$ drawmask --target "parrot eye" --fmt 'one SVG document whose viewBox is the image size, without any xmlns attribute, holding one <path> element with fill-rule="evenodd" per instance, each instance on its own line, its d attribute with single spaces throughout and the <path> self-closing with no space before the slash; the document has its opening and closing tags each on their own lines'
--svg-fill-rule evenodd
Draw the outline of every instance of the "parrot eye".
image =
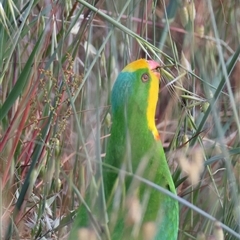
<svg viewBox="0 0 240 240">
<path fill-rule="evenodd" d="M 146 73 L 144 73 L 141 77 L 141 78 L 143 82 L 147 82 L 149 79 L 149 75 Z"/>
</svg>

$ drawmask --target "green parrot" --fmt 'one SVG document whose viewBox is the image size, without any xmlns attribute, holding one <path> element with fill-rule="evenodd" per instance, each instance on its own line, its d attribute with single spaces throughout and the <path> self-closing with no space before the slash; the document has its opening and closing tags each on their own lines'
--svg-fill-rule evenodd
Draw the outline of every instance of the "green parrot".
<svg viewBox="0 0 240 240">
<path fill-rule="evenodd" d="M 107 211 L 108 220 L 107 224 L 103 219 L 95 219 L 93 224 L 94 213 L 90 213 L 84 206 L 80 206 L 79 210 L 69 237 L 69 240 L 80 239 L 78 230 L 82 227 L 87 227 L 96 231 L 96 221 L 98 226 L 97 235 L 102 239 L 121 240 L 127 239 L 144 240 L 148 239 L 155 240 L 177 240 L 179 217 L 179 209 L 177 201 L 138 180 L 131 175 L 124 173 L 129 172 L 151 181 L 156 184 L 167 189 L 176 195 L 176 190 L 173 181 L 166 159 L 158 131 L 155 124 L 155 112 L 158 99 L 160 76 L 160 65 L 154 61 L 150 60 L 140 59 L 127 65 L 118 76 L 114 84 L 111 97 L 112 111 L 112 119 L 111 134 L 107 145 L 106 156 L 103 162 L 102 170 L 103 176 L 103 185 Z M 153 226 L 151 237 L 144 236 L 144 228 L 146 231 L 146 226 Z M 134 214 L 140 216 L 134 220 L 129 220 L 129 212 L 136 207 Z M 130 199 L 138 200 L 129 205 Z M 136 208 L 137 204 L 141 207 Z"/>
<path fill-rule="evenodd" d="M 111 133 L 107 148 L 104 164 L 109 166 L 139 175 L 163 187 L 176 194 L 176 190 L 173 181 L 155 123 L 155 112 L 158 98 L 160 75 L 160 65 L 154 61 L 150 60 L 140 59 L 129 64 L 122 70 L 113 86 L 111 98 L 112 110 L 112 120 Z M 124 175 L 123 171 L 118 172 L 103 166 L 103 180 L 110 225 L 115 214 L 111 214 L 116 209 L 117 201 L 120 192 L 121 198 L 121 203 L 118 212 L 118 217 L 123 221 L 117 221 L 113 231 L 110 235 L 112 239 L 116 240 L 123 239 L 124 233 L 128 227 L 127 221 L 123 217 L 132 209 L 127 209 L 126 201 L 129 194 L 133 194 L 138 197 L 141 204 L 146 196 L 148 196 L 148 200 L 142 213 L 140 228 L 142 230 L 145 223 L 155 223 L 155 229 L 154 240 L 177 240 L 179 217 L 179 211 L 178 202 L 170 197 L 152 188 L 128 175 Z M 144 239 L 140 234 L 136 239 Z"/>
</svg>

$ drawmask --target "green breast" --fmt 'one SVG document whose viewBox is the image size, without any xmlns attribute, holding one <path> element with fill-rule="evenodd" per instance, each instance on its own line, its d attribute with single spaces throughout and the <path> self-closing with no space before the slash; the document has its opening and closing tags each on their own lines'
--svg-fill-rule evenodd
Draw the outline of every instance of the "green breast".
<svg viewBox="0 0 240 240">
<path fill-rule="evenodd" d="M 137 119 L 133 119 L 129 118 L 127 125 L 120 123 L 123 121 L 116 121 L 112 128 L 112 134 L 109 142 L 107 154 L 104 162 L 119 169 L 123 169 L 137 174 L 165 188 L 170 189 L 174 194 L 176 192 L 169 168 L 163 150 L 161 142 L 154 139 L 152 133 L 145 127 L 143 127 L 141 118 Z M 156 222 L 158 227 L 156 239 L 166 240 L 171 239 L 177 239 L 178 225 L 178 202 L 158 191 L 142 183 L 131 177 L 125 176 L 124 181 L 125 185 L 126 195 L 130 194 L 134 191 L 136 191 L 141 203 L 147 195 L 149 198 L 145 211 L 143 214 L 143 224 L 147 222 Z M 119 175 L 116 172 L 110 171 L 104 168 L 103 177 L 104 175 L 104 185 L 106 197 L 110 195 L 115 182 Z M 123 231 L 124 224 L 116 230 L 119 234 Z M 115 232 L 116 238 L 113 239 L 120 239 L 118 233 Z M 109 206 L 109 212 L 111 212 L 111 203 Z"/>
</svg>

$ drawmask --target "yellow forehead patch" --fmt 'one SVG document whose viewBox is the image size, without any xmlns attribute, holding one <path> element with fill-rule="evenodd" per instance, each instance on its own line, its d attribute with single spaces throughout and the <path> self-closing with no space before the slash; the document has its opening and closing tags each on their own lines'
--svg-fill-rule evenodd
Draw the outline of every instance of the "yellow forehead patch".
<svg viewBox="0 0 240 240">
<path fill-rule="evenodd" d="M 133 62 L 132 62 L 125 67 L 122 71 L 123 72 L 132 72 L 138 70 L 138 69 L 149 68 L 149 65 L 146 59 L 140 59 L 138 60 L 137 60 Z"/>
</svg>

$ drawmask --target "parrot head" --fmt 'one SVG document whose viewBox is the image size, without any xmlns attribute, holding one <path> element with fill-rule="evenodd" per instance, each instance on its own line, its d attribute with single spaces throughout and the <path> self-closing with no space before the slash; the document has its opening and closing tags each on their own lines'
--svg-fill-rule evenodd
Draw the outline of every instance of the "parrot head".
<svg viewBox="0 0 240 240">
<path fill-rule="evenodd" d="M 118 118 L 118 122 L 121 116 L 125 116 L 128 120 L 132 114 L 135 118 L 136 124 L 138 124 L 138 119 L 141 118 L 141 122 L 145 121 L 148 128 L 153 134 L 155 139 L 158 140 L 159 139 L 159 135 L 155 125 L 155 115 L 156 107 L 158 99 L 159 85 L 160 75 L 160 65 L 156 62 L 152 60 L 140 59 L 127 65 L 118 76 L 112 90 L 112 96 L 111 98 L 112 106 L 113 122 L 114 118 Z"/>
</svg>

